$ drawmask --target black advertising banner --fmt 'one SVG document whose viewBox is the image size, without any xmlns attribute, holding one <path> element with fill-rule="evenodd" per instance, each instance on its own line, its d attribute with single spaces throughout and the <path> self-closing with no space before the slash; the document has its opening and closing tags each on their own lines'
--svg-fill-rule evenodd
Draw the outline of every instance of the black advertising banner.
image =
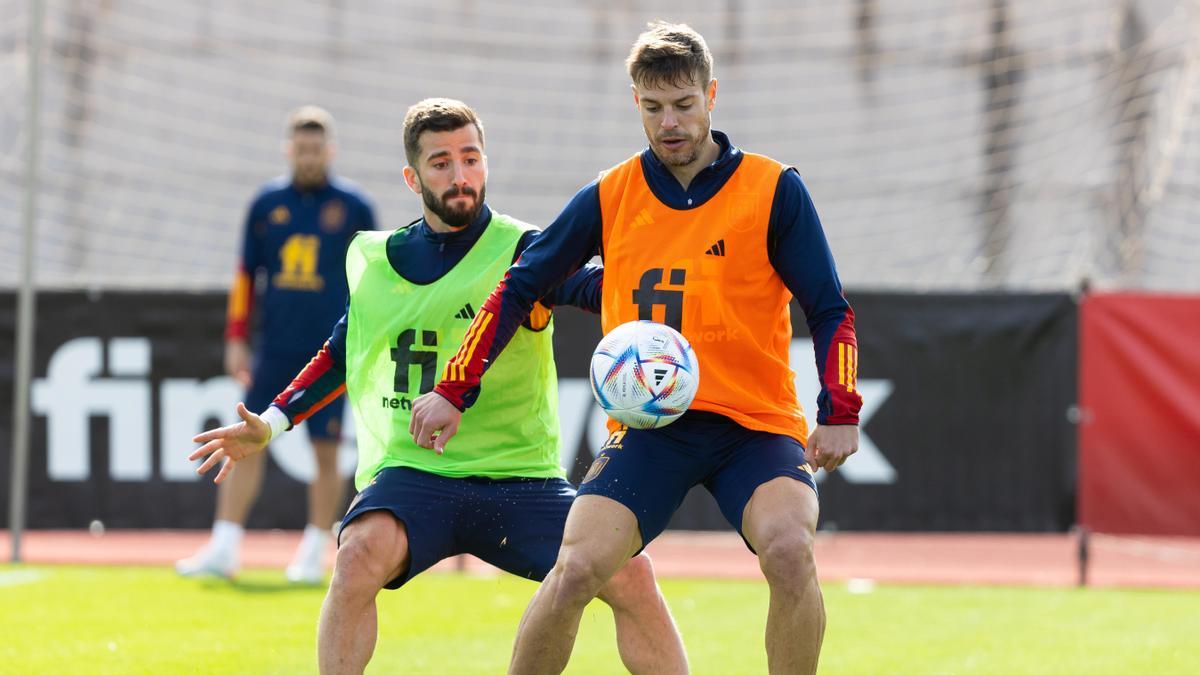
<svg viewBox="0 0 1200 675">
<path fill-rule="evenodd" d="M 862 530 L 1058 530 L 1073 522 L 1075 432 L 1067 417 L 1076 393 L 1076 307 L 1065 295 L 910 295 L 861 293 L 850 296 L 856 311 L 860 349 L 860 387 L 865 399 L 861 451 L 833 476 L 821 475 L 822 527 Z M 192 435 L 201 429 L 235 421 L 233 406 L 243 393 L 221 370 L 224 293 L 49 292 L 39 295 L 29 490 L 28 525 L 35 528 L 83 527 L 96 518 L 109 527 L 208 527 L 212 521 L 215 493 L 209 478 L 197 478 L 186 458 Z M 555 329 L 564 468 L 578 481 L 605 439 L 604 417 L 593 401 L 586 375 L 591 350 L 600 337 L 598 318 L 570 309 L 559 311 Z M 315 472 L 306 434 L 292 432 L 272 446 L 262 494 L 250 518 L 250 527 L 302 528 L 305 518 L 305 482 Z M 0 511 L 8 516 L 15 295 L 0 293 Z M 812 346 L 798 310 L 791 359 L 801 400 L 809 413 L 817 392 Z M 712 499 L 701 488 L 691 493 L 671 524 L 680 529 L 719 529 L 728 527 Z M 353 426 L 347 418 L 347 436 L 339 462 L 348 475 L 354 467 Z"/>
<path fill-rule="evenodd" d="M 1070 419 L 1077 393 L 1077 305 L 1069 295 L 859 294 L 849 296 L 855 310 L 860 356 L 860 387 L 866 403 L 860 422 L 863 443 L 859 453 L 821 484 L 822 525 L 857 530 L 926 531 L 1062 531 L 1074 522 L 1074 504 L 1076 429 Z"/>
<path fill-rule="evenodd" d="M 855 310 L 860 356 L 860 390 L 864 398 L 860 451 L 833 475 L 818 472 L 821 501 L 821 527 L 857 530 L 926 531 L 1061 531 L 1074 523 L 1075 427 L 1068 417 L 1077 399 L 1077 306 L 1069 295 L 856 293 L 848 296 Z M 600 335 L 596 320 L 568 309 L 559 315 L 557 342 L 561 393 L 578 378 L 584 391 L 578 395 L 590 404 L 585 377 L 589 355 Z M 813 408 L 819 391 L 812 343 L 802 313 L 793 305 L 794 340 L 790 351 L 798 395 L 813 427 Z M 682 529 L 721 529 L 729 526 L 703 487 L 693 490 L 670 525 Z M 589 436 L 590 446 L 579 446 L 573 480 L 580 480 L 603 432 Z M 571 425 L 564 409 L 563 429 Z"/>
<path fill-rule="evenodd" d="M 31 394 L 32 419 L 27 524 L 30 528 L 79 528 L 96 518 L 111 528 L 202 528 L 212 525 L 216 490 L 210 479 L 196 476 L 185 456 L 194 447 L 189 438 L 203 428 L 237 421 L 232 407 L 242 396 L 241 388 L 222 374 L 225 301 L 224 294 L 120 292 L 107 293 L 45 292 L 38 295 L 34 379 Z M 286 475 L 278 462 L 270 462 L 250 526 L 304 527 L 306 485 Z M 10 459 L 13 333 L 13 312 L 5 312 L 0 335 L 0 352 L 6 360 L 0 387 L 0 434 L 3 439 L 3 509 L 6 513 Z M 13 295 L 5 294 L 3 304 L 15 307 Z M 311 451 L 296 453 L 312 463 Z"/>
</svg>

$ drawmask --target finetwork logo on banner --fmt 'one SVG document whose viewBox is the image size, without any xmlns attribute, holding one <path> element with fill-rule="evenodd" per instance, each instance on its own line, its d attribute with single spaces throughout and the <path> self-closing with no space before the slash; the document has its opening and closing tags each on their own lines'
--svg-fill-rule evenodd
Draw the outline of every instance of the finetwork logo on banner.
<svg viewBox="0 0 1200 675">
<path fill-rule="evenodd" d="M 85 481 L 92 478 L 90 420 L 98 416 L 107 420 L 109 458 L 108 477 L 117 481 L 148 481 L 154 479 L 152 441 L 154 414 L 158 414 L 158 476 L 171 482 L 200 480 L 194 469 L 200 464 L 185 459 L 195 446 L 190 439 L 214 420 L 223 426 L 239 422 L 234 406 L 245 394 L 234 380 L 224 375 L 203 380 L 192 378 L 167 378 L 155 380 L 151 377 L 151 339 L 142 337 L 114 338 L 106 342 L 96 336 L 72 339 L 58 347 L 49 360 L 46 377 L 37 379 L 32 386 L 32 411 L 47 418 L 47 472 L 53 481 Z M 305 483 L 315 476 L 315 461 L 302 433 L 287 433 L 271 445 L 270 452 L 275 462 L 290 476 Z M 338 463 L 343 473 L 352 474 L 356 459 L 352 438 L 343 444 Z"/>
</svg>

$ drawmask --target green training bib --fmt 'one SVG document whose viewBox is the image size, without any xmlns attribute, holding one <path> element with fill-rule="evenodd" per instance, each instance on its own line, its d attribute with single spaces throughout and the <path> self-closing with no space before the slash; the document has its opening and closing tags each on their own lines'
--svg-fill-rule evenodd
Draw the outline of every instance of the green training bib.
<svg viewBox="0 0 1200 675">
<path fill-rule="evenodd" d="M 360 491 L 385 467 L 403 466 L 449 477 L 561 477 L 556 370 L 552 350 L 552 323 L 540 332 L 521 327 L 496 363 L 487 371 L 478 401 L 463 414 L 458 433 L 450 440 L 442 456 L 416 445 L 408 431 L 413 400 L 434 388 L 446 364 L 462 344 L 478 308 L 504 276 L 511 263 L 519 238 L 533 226 L 495 212 L 485 230 L 463 259 L 441 279 L 426 285 L 413 284 L 396 273 L 387 257 L 388 232 L 361 232 L 352 240 L 345 258 L 350 297 L 346 355 L 346 388 L 356 421 L 358 460 L 355 483 Z"/>
</svg>

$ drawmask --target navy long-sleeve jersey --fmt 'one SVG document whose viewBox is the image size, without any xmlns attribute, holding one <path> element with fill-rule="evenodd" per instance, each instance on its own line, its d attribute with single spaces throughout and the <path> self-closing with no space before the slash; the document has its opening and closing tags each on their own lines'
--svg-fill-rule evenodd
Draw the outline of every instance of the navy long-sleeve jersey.
<svg viewBox="0 0 1200 675">
<path fill-rule="evenodd" d="M 353 182 L 333 176 L 322 186 L 312 189 L 301 189 L 287 176 L 272 180 L 260 188 L 249 209 L 245 220 L 240 264 L 229 297 L 226 331 L 226 339 L 249 339 L 252 310 L 258 307 L 257 347 L 270 353 L 302 358 L 316 351 L 344 308 L 348 294 L 344 268 L 345 252 L 349 241 L 357 231 L 376 229 L 373 207 L 365 192 Z"/>
</svg>

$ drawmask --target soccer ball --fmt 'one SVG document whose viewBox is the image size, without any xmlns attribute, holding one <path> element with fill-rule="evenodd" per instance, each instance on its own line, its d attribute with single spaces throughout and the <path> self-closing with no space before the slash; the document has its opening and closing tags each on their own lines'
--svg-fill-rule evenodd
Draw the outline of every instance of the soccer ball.
<svg viewBox="0 0 1200 675">
<path fill-rule="evenodd" d="M 642 320 L 625 323 L 612 330 L 598 344 L 591 359 L 590 378 L 593 393 L 598 403 L 612 419 L 631 428 L 650 429 L 665 426 L 686 412 L 696 393 L 699 382 L 699 365 L 692 347 L 682 335 L 671 327 L 655 322 Z"/>
</svg>

